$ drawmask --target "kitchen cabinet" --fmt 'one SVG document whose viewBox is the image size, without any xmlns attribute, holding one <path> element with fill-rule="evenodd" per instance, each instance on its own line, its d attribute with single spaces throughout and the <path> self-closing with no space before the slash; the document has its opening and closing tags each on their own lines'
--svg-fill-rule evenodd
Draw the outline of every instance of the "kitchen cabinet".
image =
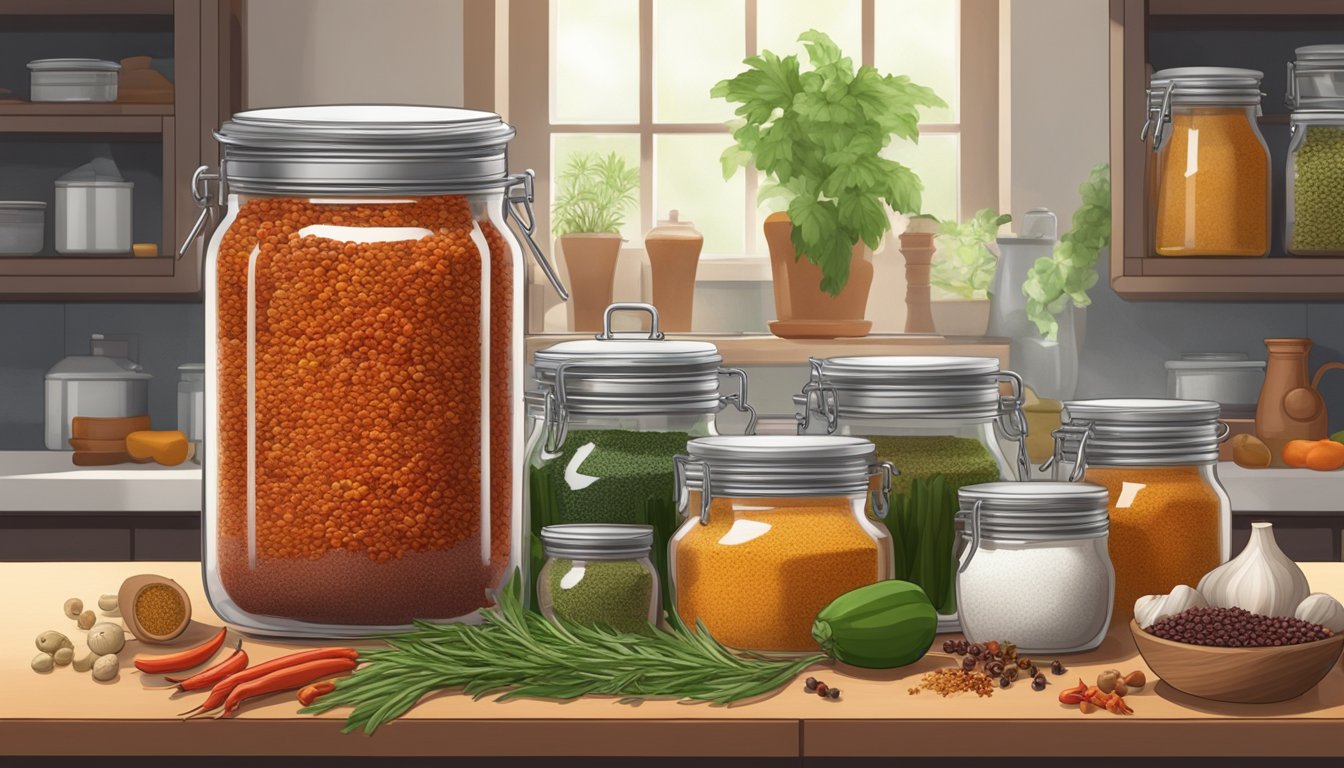
<svg viewBox="0 0 1344 768">
<path fill-rule="evenodd" d="M 200 514 L 195 512 L 141 515 L 123 514 L 73 514 L 48 512 L 26 514 L 0 513 L 0 562 L 103 561 L 199 561 L 201 554 Z"/>
<path fill-rule="evenodd" d="M 1284 166 L 1289 137 L 1288 110 L 1283 101 L 1287 65 L 1299 46 L 1338 42 L 1344 38 L 1344 3 L 1328 0 L 1110 0 L 1110 149 L 1113 225 L 1109 275 L 1112 287 L 1123 298 L 1152 300 L 1332 300 L 1344 297 L 1344 259 L 1286 257 L 1283 238 L 1284 200 Z M 1147 102 L 1145 88 L 1149 71 L 1185 66 L 1227 66 L 1260 70 L 1264 73 L 1261 129 L 1271 154 L 1272 243 L 1269 258 L 1154 257 L 1151 244 L 1152 213 L 1146 209 L 1149 148 L 1139 137 L 1145 121 Z"/>
<path fill-rule="evenodd" d="M 178 259 L 177 250 L 198 216 L 190 184 L 197 166 L 216 163 L 217 152 L 211 132 L 224 117 L 242 108 L 242 0 L 0 0 L 0 85 L 13 93 L 0 93 L 0 198 L 47 201 L 44 251 L 32 257 L 0 257 L 0 299 L 77 301 L 82 300 L 198 300 L 202 285 L 203 249 L 197 244 Z M 99 155 L 110 156 L 136 185 L 133 195 L 132 241 L 157 244 L 157 256 L 136 258 L 130 254 L 77 256 L 56 254 L 53 179 Z M 28 60 L 58 56 L 79 56 L 115 60 L 145 54 L 164 57 L 173 74 L 172 103 L 34 103 L 11 98 L 27 95 Z"/>
</svg>

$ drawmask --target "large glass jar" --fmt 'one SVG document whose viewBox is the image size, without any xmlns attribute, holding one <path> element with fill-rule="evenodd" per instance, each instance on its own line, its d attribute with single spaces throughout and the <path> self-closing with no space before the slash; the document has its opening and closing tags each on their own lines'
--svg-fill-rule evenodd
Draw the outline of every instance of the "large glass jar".
<svg viewBox="0 0 1344 768">
<path fill-rule="evenodd" d="M 614 304 L 606 310 L 603 332 L 594 339 L 559 343 L 533 354 L 534 390 L 543 394 L 542 423 L 529 443 L 527 512 L 532 539 L 532 573 L 538 573 L 542 556 L 540 533 L 546 526 L 577 523 L 650 525 L 654 529 L 653 561 L 668 598 L 667 544 L 680 521 L 676 510 L 673 457 L 685 452 L 688 439 L 717 434 L 716 415 L 730 405 L 748 414 L 747 433 L 755 431 L 755 415 L 747 401 L 747 378 L 741 370 L 722 368 L 722 356 L 710 342 L 667 340 L 660 331 L 658 313 L 651 304 Z M 614 314 L 625 310 L 650 315 L 650 332 L 614 333 L 611 329 Z M 726 376 L 737 380 L 736 392 L 721 393 L 720 380 Z"/>
<path fill-rule="evenodd" d="M 565 524 L 544 527 L 540 533 L 546 559 L 538 574 L 537 599 L 540 612 L 549 619 L 631 633 L 643 633 L 661 620 L 659 578 L 649 557 L 654 538 L 653 527 L 644 525 Z"/>
<path fill-rule="evenodd" d="M 967 640 L 975 642 L 1010 638 L 1022 652 L 1037 654 L 1076 653 L 1096 648 L 1106 636 L 1113 606 L 1115 581 L 1107 544 L 1108 518 L 1107 489 L 1086 483 L 1032 482 L 1028 483 L 992 483 L 963 487 L 959 492 L 963 545 L 957 577 L 958 614 Z"/>
<path fill-rule="evenodd" d="M 810 632 L 817 613 L 842 593 L 891 577 L 891 538 L 881 523 L 892 473 L 891 464 L 879 461 L 869 440 L 836 436 L 703 437 L 689 441 L 686 455 L 677 457 L 679 503 L 690 515 L 675 534 L 669 549 L 675 613 L 688 628 L 701 622 L 718 641 L 742 649 L 788 652 L 816 651 L 818 645 Z"/>
<path fill-rule="evenodd" d="M 915 582 L 925 590 L 939 613 L 939 632 L 957 631 L 955 586 L 957 490 L 965 485 L 1028 477 L 1021 379 L 1013 372 L 1001 371 L 995 358 L 935 356 L 874 356 L 811 359 L 811 378 L 795 400 L 799 434 L 819 433 L 863 436 L 874 443 L 877 459 L 892 463 L 899 472 L 893 481 L 889 512 L 884 521 L 894 541 L 894 578 Z M 1012 446 L 1017 468 L 1005 455 L 999 439 Z M 1000 384 L 1007 382 L 1010 394 L 1002 394 Z"/>
<path fill-rule="evenodd" d="M 1195 586 L 1204 574 L 1229 558 L 1231 531 L 1231 503 L 1217 476 L 1218 447 L 1228 430 L 1219 420 L 1219 404 L 1206 401 L 1158 399 L 1105 399 L 1066 402 L 1061 427 L 1056 433 L 1055 479 L 1081 480 L 1107 488 L 1110 514 L 1109 551 L 1116 577 L 1114 618 L 1125 623 L 1132 617 L 1135 601 L 1144 595 L 1169 593 L 1176 585 Z"/>
<path fill-rule="evenodd" d="M 520 203 L 530 220 L 530 177 L 506 174 L 506 146 L 515 131 L 493 114 L 437 107 L 335 106 L 261 110 L 237 114 L 215 135 L 224 148 L 218 178 L 227 211 L 210 241 L 206 257 L 206 434 L 213 450 L 205 465 L 204 566 L 206 594 L 221 619 L 254 632 L 318 636 L 359 636 L 405 627 L 413 620 L 472 618 L 510 577 L 520 553 L 522 439 L 521 254 L 505 218 Z"/>
<path fill-rule="evenodd" d="M 1291 113 L 1290 124 L 1291 135 L 1285 173 L 1286 214 L 1285 219 L 1285 245 L 1287 253 L 1303 256 L 1344 256 L 1344 111 L 1300 111 Z"/>
<path fill-rule="evenodd" d="M 1253 70 L 1218 67 L 1186 67 L 1156 71 L 1148 87 L 1148 118 L 1140 139 L 1152 132 L 1153 159 L 1149 167 L 1149 188 L 1154 253 L 1159 256 L 1267 256 L 1270 243 L 1270 155 L 1256 120 L 1260 113 L 1262 72 Z"/>
</svg>

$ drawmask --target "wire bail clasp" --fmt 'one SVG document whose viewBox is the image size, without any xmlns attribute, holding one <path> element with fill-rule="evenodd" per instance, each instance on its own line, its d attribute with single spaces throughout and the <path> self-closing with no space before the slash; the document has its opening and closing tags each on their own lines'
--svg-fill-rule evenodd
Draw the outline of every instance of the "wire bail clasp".
<svg viewBox="0 0 1344 768">
<path fill-rule="evenodd" d="M 223 203 L 223 174 L 210 172 L 208 166 L 202 164 L 193 172 L 190 183 L 192 197 L 200 212 L 195 222 L 177 251 L 176 259 L 180 260 L 202 233 L 208 221 L 213 215 L 214 207 Z M 215 190 L 219 199 L 213 203 L 211 199 L 211 182 L 216 182 Z"/>
</svg>

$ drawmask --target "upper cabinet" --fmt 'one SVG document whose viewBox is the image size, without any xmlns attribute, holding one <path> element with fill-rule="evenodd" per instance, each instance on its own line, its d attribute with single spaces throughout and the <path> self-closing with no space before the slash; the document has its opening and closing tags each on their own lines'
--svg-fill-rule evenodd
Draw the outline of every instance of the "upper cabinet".
<svg viewBox="0 0 1344 768">
<path fill-rule="evenodd" d="M 1288 66 L 1298 47 L 1344 43 L 1344 2 L 1334 0 L 1111 0 L 1110 95 L 1110 155 L 1112 170 L 1113 234 L 1110 269 L 1111 285 L 1122 298 L 1202 301 L 1344 299 L 1344 257 L 1290 255 L 1285 237 L 1285 176 L 1292 132 L 1285 96 Z M 1161 88 L 1151 115 L 1147 87 L 1151 73 L 1186 67 L 1237 68 L 1262 72 L 1260 113 L 1246 104 L 1258 88 L 1229 80 L 1198 82 L 1184 94 L 1175 120 L 1164 124 L 1159 118 L 1166 91 Z M 1344 186 L 1327 191 L 1338 215 L 1326 217 L 1344 221 Z M 1153 152 L 1154 125 L 1164 125 L 1163 154 Z M 1263 187 L 1265 149 L 1268 154 L 1268 190 Z M 1266 227 L 1268 231 L 1268 255 L 1260 255 Z M 1186 255 L 1207 248 L 1217 255 Z M 1154 200 L 1157 188 L 1162 188 L 1165 200 Z M 1256 145 L 1256 128 L 1264 145 Z"/>
<path fill-rule="evenodd" d="M 177 255 L 199 212 L 191 192 L 192 173 L 202 164 L 215 165 L 218 152 L 210 132 L 242 105 L 242 0 L 0 0 L 0 231 L 40 211 L 43 217 L 40 249 L 28 256 L 36 246 L 36 224 L 27 224 L 31 247 L 9 245 L 10 255 L 0 255 L 0 298 L 35 300 L 196 300 L 202 293 L 203 250 L 199 242 Z M 98 96 L 96 83 L 115 77 L 119 83 L 116 101 L 42 101 L 51 94 L 31 90 L 29 61 L 72 58 L 121 62 L 121 72 L 89 73 L 45 72 L 58 89 L 86 86 L 94 90 L 65 94 Z M 6 209 L 5 200 L 45 204 L 45 209 L 32 205 Z M 19 231 L 0 232 L 0 247 Z"/>
</svg>

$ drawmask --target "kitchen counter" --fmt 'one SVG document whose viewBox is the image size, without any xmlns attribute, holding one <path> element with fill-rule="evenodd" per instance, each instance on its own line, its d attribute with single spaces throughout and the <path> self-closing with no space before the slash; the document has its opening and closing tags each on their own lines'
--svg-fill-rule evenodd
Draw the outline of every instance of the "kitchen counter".
<svg viewBox="0 0 1344 768">
<path fill-rule="evenodd" d="M 174 467 L 130 463 L 106 467 L 77 467 L 72 464 L 70 452 L 48 451 L 0 451 L 0 516 L 9 513 L 121 513 L 200 512 L 202 503 L 202 470 L 200 465 L 189 463 Z"/>
<path fill-rule="evenodd" d="M 631 706 L 609 698 L 590 698 L 563 704 L 528 699 L 502 703 L 448 694 L 433 696 L 373 736 L 339 734 L 343 712 L 320 717 L 299 716 L 292 693 L 276 695 L 246 708 L 236 719 L 179 721 L 174 715 L 195 705 L 201 694 L 174 697 L 164 690 L 147 690 L 129 661 L 142 647 L 132 640 L 122 654 L 123 670 L 119 681 L 102 685 L 65 667 L 40 676 L 29 669 L 35 635 L 50 627 L 80 635 L 60 612 L 64 599 L 79 595 L 88 605 L 133 573 L 155 572 L 178 580 L 191 596 L 196 621 L 187 640 L 205 639 L 220 624 L 202 595 L 199 563 L 0 563 L 0 616 L 0 755 L 26 755 L 492 755 L 566 756 L 597 755 L 764 757 L 1093 755 L 1105 744 L 1123 744 L 1123 755 L 1344 756 L 1344 673 L 1337 665 L 1316 689 L 1295 700 L 1275 705 L 1233 705 L 1194 699 L 1155 681 L 1128 699 L 1136 714 L 1125 719 L 1102 712 L 1087 716 L 1057 703 L 1057 691 L 1080 678 L 1091 681 L 1102 668 L 1145 669 L 1124 626 L 1116 627 L 1099 650 L 1063 659 L 1071 669 L 1040 694 L 1022 682 L 983 699 L 965 694 L 944 699 L 926 691 L 912 697 L 906 691 L 926 672 L 949 664 L 940 651 L 907 668 L 882 672 L 817 668 L 809 672 L 844 691 L 838 703 L 803 694 L 799 682 L 766 699 L 728 708 L 654 701 Z M 1313 590 L 1344 595 L 1344 563 L 1304 563 Z M 243 644 L 254 661 L 268 659 L 305 645 L 250 638 Z"/>
<path fill-rule="evenodd" d="M 1257 512 L 1270 514 L 1285 513 L 1296 515 L 1344 515 L 1344 470 L 1337 472 L 1322 472 L 1306 469 L 1284 468 L 1246 469 L 1231 462 L 1219 462 L 1218 475 L 1231 500 L 1233 511 L 1238 513 Z"/>
</svg>

